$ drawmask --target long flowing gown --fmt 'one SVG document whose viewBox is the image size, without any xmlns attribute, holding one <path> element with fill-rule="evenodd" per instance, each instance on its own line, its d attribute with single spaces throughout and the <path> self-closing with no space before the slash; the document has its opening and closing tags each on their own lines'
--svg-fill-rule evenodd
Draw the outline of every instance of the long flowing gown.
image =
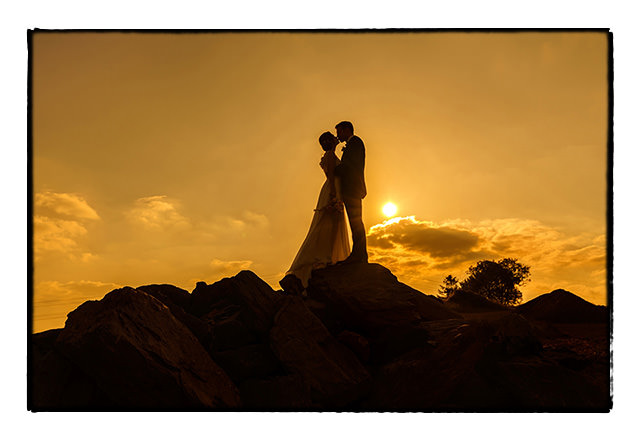
<svg viewBox="0 0 640 440">
<path fill-rule="evenodd" d="M 342 199 L 339 179 L 334 178 L 337 202 L 331 203 L 330 190 L 328 176 L 321 189 L 312 221 L 307 235 L 286 274 L 293 274 L 302 281 L 303 286 L 306 290 L 312 270 L 346 259 L 350 253 L 350 246 L 348 222 Z M 326 176 L 327 172 L 326 161 L 322 160 L 321 164 Z M 337 156 L 334 160 L 339 163 Z"/>
</svg>

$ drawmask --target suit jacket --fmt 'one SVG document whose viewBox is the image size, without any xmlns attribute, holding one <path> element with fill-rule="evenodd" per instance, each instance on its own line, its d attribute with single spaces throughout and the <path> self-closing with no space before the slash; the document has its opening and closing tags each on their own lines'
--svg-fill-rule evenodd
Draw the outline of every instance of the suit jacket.
<svg viewBox="0 0 640 440">
<path fill-rule="evenodd" d="M 337 165 L 334 171 L 335 175 L 339 177 L 343 196 L 363 199 L 366 195 L 366 187 L 364 177 L 365 149 L 363 141 L 358 136 L 352 136 L 348 141 L 343 149 L 343 154 L 341 159 L 341 163 Z"/>
</svg>

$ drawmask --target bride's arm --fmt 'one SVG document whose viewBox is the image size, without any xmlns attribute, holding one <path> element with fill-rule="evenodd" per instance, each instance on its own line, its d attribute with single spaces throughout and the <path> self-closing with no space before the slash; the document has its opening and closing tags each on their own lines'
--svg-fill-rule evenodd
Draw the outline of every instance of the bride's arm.
<svg viewBox="0 0 640 440">
<path fill-rule="evenodd" d="M 326 152 L 324 158 L 326 168 L 325 169 L 325 173 L 329 182 L 330 188 L 330 192 L 331 198 L 335 198 L 336 194 L 335 181 L 335 174 L 336 160 L 335 162 L 336 157 L 332 152 Z"/>
<path fill-rule="evenodd" d="M 320 164 L 321 168 L 322 168 L 329 183 L 330 191 L 330 197 L 335 199 L 336 195 L 335 179 L 336 173 L 335 174 L 336 165 L 336 160 L 337 158 L 333 152 L 325 152 L 321 159 Z"/>
</svg>

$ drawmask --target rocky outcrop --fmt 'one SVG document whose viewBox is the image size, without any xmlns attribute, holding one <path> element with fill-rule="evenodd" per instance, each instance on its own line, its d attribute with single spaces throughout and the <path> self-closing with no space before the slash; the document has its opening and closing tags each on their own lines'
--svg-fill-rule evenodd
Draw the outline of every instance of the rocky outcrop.
<svg viewBox="0 0 640 440">
<path fill-rule="evenodd" d="M 434 298 L 426 295 L 402 283 L 386 268 L 378 264 L 361 264 L 339 265 L 314 271 L 307 289 L 310 297 L 328 305 L 346 325 L 368 332 L 375 332 L 387 326 L 409 325 L 416 324 L 421 321 L 454 318 L 460 316 L 445 307 Z"/>
<path fill-rule="evenodd" d="M 234 409 L 264 411 L 376 411 L 573 410 L 605 411 L 610 407 L 608 358 L 606 324 L 555 324 L 556 314 L 591 318 L 600 308 L 562 293 L 552 302 L 542 297 L 515 309 L 498 306 L 468 292 L 443 301 L 424 294 L 398 281 L 388 269 L 376 264 L 337 265 L 313 272 L 305 296 L 276 291 L 249 270 L 211 284 L 200 282 L 192 293 L 171 285 L 161 284 L 114 290 L 99 301 L 88 301 L 69 314 L 64 328 L 31 335 L 29 408 L 36 410 L 93 409 Z M 569 326 L 581 334 L 567 335 Z"/>
<path fill-rule="evenodd" d="M 130 288 L 122 288 L 107 294 L 102 300 L 86 302 L 68 315 L 65 327 L 55 339 L 54 349 L 92 380 L 108 400 L 103 406 L 126 409 L 229 408 L 240 406 L 239 392 L 225 372 L 215 364 L 192 333 L 172 315 L 167 306 L 144 292 Z M 50 402 L 48 406 L 55 406 L 57 402 Z"/>
<path fill-rule="evenodd" d="M 231 317 L 237 317 L 249 330 L 264 334 L 271 327 L 276 310 L 276 298 L 274 290 L 254 273 L 245 270 L 232 277 L 223 279 L 210 285 L 200 281 L 191 295 L 189 306 L 189 311 L 196 316 L 202 317 L 206 315 L 211 319 L 222 321 Z"/>
<path fill-rule="evenodd" d="M 187 310 L 192 314 L 198 317 L 210 326 L 210 346 L 206 348 L 210 351 L 223 351 L 245 345 L 259 343 L 266 343 L 268 333 L 273 324 L 273 320 L 278 307 L 276 294 L 270 286 L 250 271 L 243 271 L 234 277 L 223 279 L 210 285 L 200 281 L 192 293 Z"/>
<path fill-rule="evenodd" d="M 287 371 L 299 376 L 309 386 L 311 393 L 311 401 L 333 408 L 342 407 L 356 400 L 363 393 L 370 378 L 367 371 L 359 361 L 356 355 L 332 336 L 322 323 L 304 304 L 302 298 L 290 297 L 285 300 L 275 319 L 270 335 L 272 349 Z"/>
<path fill-rule="evenodd" d="M 346 330 L 365 336 L 369 343 L 370 359 L 373 364 L 381 364 L 400 354 L 423 345 L 427 343 L 428 335 L 421 324 L 426 321 L 459 318 L 460 315 L 444 306 L 441 302 L 402 283 L 387 269 L 380 264 L 362 264 L 340 265 L 314 271 L 310 280 L 307 290 L 314 309 L 329 328 L 336 334 Z M 322 304 L 323 308 L 316 305 Z"/>
<path fill-rule="evenodd" d="M 95 379 L 85 373 L 54 349 L 55 342 L 62 329 L 55 329 L 31 335 L 30 363 L 31 399 L 32 406 L 41 410 L 69 410 L 85 408 L 99 408 L 113 405 L 113 401 L 98 385 Z"/>
<path fill-rule="evenodd" d="M 186 311 L 191 303 L 191 296 L 189 292 L 174 286 L 166 284 L 158 284 L 154 285 L 147 285 L 136 288 L 152 296 L 167 306 L 174 317 L 187 327 L 196 337 L 204 347 L 210 347 L 212 342 L 211 332 L 209 326 L 206 322 Z"/>
</svg>

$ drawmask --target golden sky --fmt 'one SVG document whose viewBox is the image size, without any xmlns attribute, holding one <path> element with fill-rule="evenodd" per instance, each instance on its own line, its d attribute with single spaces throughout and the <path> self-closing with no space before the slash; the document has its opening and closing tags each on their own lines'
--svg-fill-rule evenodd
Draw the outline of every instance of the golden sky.
<svg viewBox="0 0 640 440">
<path fill-rule="evenodd" d="M 606 304 L 607 34 L 600 32 L 572 33 L 452 33 L 413 32 L 393 33 L 112 33 L 35 33 L 32 48 L 33 175 L 35 248 L 34 281 L 34 332 L 63 326 L 66 314 L 87 299 L 97 299 L 116 287 L 168 282 L 191 291 L 199 280 L 210 283 L 248 268 L 276 288 L 307 232 L 324 176 L 318 164 L 322 152 L 317 137 L 343 119 L 351 120 L 367 148 L 365 176 L 369 193 L 363 203 L 365 225 L 369 230 L 370 261 L 388 266 L 403 282 L 432 295 L 448 273 L 463 279 L 465 270 L 478 260 L 511 257 L 531 266 L 531 282 L 522 289 L 526 300 L 561 287 L 597 304 Z M 398 206 L 397 218 L 388 220 L 381 209 L 389 200 Z"/>
</svg>

